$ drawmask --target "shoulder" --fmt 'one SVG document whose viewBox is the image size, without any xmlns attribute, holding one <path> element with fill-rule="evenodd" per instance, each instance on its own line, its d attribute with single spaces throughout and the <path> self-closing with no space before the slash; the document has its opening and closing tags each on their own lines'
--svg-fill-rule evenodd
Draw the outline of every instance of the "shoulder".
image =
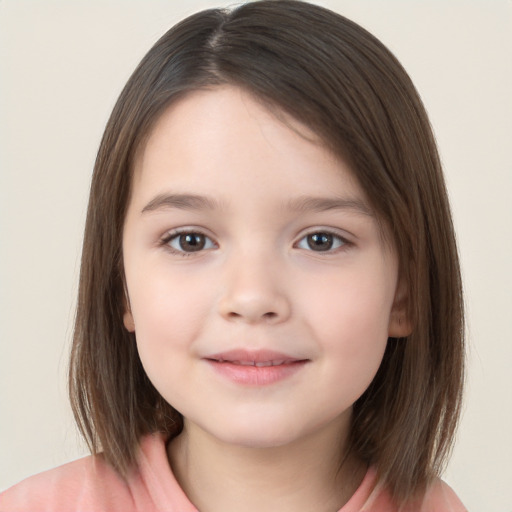
<svg viewBox="0 0 512 512">
<path fill-rule="evenodd" d="M 102 455 L 86 457 L 28 478 L 4 492 L 0 494 L 0 512 L 152 512 L 164 510 L 170 512 L 197 512 L 180 487 L 173 474 L 167 459 L 166 448 L 166 437 L 160 434 L 147 435 L 141 439 L 137 463 L 125 480 L 105 461 Z"/>
<path fill-rule="evenodd" d="M 376 481 L 376 472 L 371 468 L 367 477 L 369 482 L 368 489 L 373 489 L 367 496 L 367 498 L 362 507 L 360 512 L 467 512 L 467 510 L 450 486 L 440 479 L 434 480 L 422 496 L 403 508 L 397 508 L 390 496 L 389 492 L 381 487 L 374 485 Z M 345 512 L 344 509 L 339 512 Z"/>
<path fill-rule="evenodd" d="M 451 487 L 443 481 L 438 478 L 428 489 L 423 500 L 421 512 L 467 512 L 467 510 Z"/>
<path fill-rule="evenodd" d="M 86 457 L 28 478 L 0 494 L 0 512 L 32 511 L 93 510 L 122 510 L 127 512 L 133 509 L 130 491 L 127 485 L 105 461 L 102 455 Z"/>
</svg>

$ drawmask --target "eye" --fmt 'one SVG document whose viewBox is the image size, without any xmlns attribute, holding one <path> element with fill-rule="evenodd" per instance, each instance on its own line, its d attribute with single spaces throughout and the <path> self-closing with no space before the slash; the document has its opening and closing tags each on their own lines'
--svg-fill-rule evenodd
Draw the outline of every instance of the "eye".
<svg viewBox="0 0 512 512">
<path fill-rule="evenodd" d="M 214 242 L 207 236 L 199 232 L 194 232 L 183 232 L 171 234 L 164 239 L 163 243 L 167 245 L 176 252 L 181 253 L 192 253 L 210 249 L 216 246 Z"/>
<path fill-rule="evenodd" d="M 324 231 L 319 231 L 317 232 L 310 233 L 298 241 L 297 247 L 303 249 L 319 252 L 325 252 L 335 250 L 348 244 L 348 242 L 340 236 L 330 232 Z"/>
</svg>

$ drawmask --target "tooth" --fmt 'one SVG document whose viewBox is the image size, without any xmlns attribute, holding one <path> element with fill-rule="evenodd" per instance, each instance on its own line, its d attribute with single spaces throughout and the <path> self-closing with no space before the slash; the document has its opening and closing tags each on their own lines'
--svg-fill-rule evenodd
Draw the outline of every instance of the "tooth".
<svg viewBox="0 0 512 512">
<path fill-rule="evenodd" d="M 278 361 L 274 361 L 273 360 L 272 365 L 275 366 L 284 364 L 284 360 L 280 360 Z"/>
<path fill-rule="evenodd" d="M 260 367 L 265 367 L 272 366 L 272 362 L 270 361 L 266 361 L 264 362 L 257 362 L 256 361 L 255 366 Z"/>
</svg>

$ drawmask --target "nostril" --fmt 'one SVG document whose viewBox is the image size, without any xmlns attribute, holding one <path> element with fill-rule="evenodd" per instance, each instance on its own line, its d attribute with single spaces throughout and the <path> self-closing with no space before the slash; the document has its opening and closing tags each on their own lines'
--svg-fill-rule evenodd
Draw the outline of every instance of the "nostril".
<svg viewBox="0 0 512 512">
<path fill-rule="evenodd" d="M 218 305 L 218 313 L 226 320 L 233 322 L 247 322 L 252 324 L 260 322 L 271 324 L 278 323 L 287 319 L 290 314 L 290 305 L 287 299 L 278 295 L 265 292 L 265 294 L 259 292 L 243 293 L 243 291 L 229 292 L 220 298 Z"/>
<path fill-rule="evenodd" d="M 232 311 L 227 313 L 227 317 L 234 320 L 239 319 L 245 317 L 249 317 L 249 315 L 245 315 L 237 312 L 236 311 Z M 279 315 L 275 312 L 267 312 L 262 314 L 259 318 L 263 319 L 264 320 L 272 320 L 276 319 Z M 258 317 L 257 316 L 252 319 L 256 321 Z"/>
</svg>

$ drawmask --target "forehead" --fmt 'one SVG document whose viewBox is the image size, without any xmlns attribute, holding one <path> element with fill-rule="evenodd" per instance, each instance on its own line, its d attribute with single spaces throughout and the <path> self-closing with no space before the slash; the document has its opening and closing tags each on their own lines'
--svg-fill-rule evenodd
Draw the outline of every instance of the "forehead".
<svg viewBox="0 0 512 512">
<path fill-rule="evenodd" d="M 260 186 L 268 181 L 269 193 L 280 185 L 291 192 L 301 185 L 308 186 L 312 192 L 335 186 L 342 186 L 364 196 L 352 171 L 347 164 L 326 148 L 319 136 L 306 126 L 280 110 L 264 104 L 248 92 L 233 86 L 223 86 L 210 89 L 191 92 L 170 105 L 161 115 L 137 155 L 134 168 L 134 189 L 139 188 L 158 178 L 179 186 L 180 182 L 193 181 L 195 186 L 201 188 L 214 178 L 219 183 L 227 177 L 247 182 L 252 180 Z"/>
</svg>

